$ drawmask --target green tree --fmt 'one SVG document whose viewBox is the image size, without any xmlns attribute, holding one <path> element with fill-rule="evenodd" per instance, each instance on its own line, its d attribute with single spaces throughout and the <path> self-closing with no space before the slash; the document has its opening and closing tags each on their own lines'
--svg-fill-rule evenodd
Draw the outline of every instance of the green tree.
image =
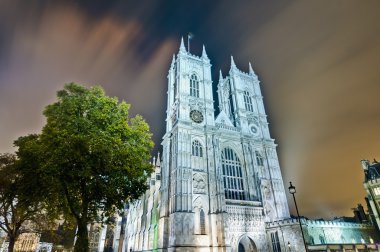
<svg viewBox="0 0 380 252">
<path fill-rule="evenodd" d="M 42 226 L 45 228 L 49 228 L 52 222 L 48 220 L 47 216 L 43 209 L 42 193 L 38 192 L 39 188 L 39 176 L 34 176 L 35 152 L 30 153 L 28 148 L 32 146 L 24 146 L 25 140 L 29 143 L 33 136 L 19 139 L 16 144 L 20 144 L 23 154 L 31 154 L 32 159 L 29 159 L 30 162 L 26 162 L 26 156 L 22 157 L 11 154 L 0 154 L 0 227 L 7 235 L 9 243 L 8 251 L 13 251 L 16 240 L 23 232 L 40 232 Z"/>
<path fill-rule="evenodd" d="M 102 222 L 114 214 L 117 209 L 121 209 L 124 203 L 130 200 L 138 198 L 147 188 L 146 181 L 153 168 L 149 162 L 150 154 L 153 144 L 147 123 L 138 115 L 133 118 L 129 118 L 128 110 L 130 106 L 124 102 L 119 103 L 117 99 L 106 96 L 102 88 L 98 87 L 88 88 L 72 83 L 65 85 L 64 89 L 57 93 L 58 101 L 46 107 L 44 111 L 47 121 L 38 140 L 40 147 L 39 170 L 42 174 L 44 186 L 48 188 L 45 194 L 49 203 L 49 211 L 57 213 L 61 211 L 65 219 L 74 221 L 77 227 L 76 241 L 74 251 L 88 251 L 89 244 L 87 227 L 89 223 Z"/>
<path fill-rule="evenodd" d="M 18 205 L 18 200 L 17 198 L 18 194 L 16 191 L 18 182 L 16 168 L 15 170 L 16 156 L 13 154 L 1 154 L 0 157 L 0 212 L 1 216 L 0 221 L 0 227 L 7 235 L 9 243 L 8 251 L 13 251 L 14 245 L 16 240 L 21 233 L 21 229 L 23 222 L 20 217 L 18 213 L 20 212 Z"/>
</svg>

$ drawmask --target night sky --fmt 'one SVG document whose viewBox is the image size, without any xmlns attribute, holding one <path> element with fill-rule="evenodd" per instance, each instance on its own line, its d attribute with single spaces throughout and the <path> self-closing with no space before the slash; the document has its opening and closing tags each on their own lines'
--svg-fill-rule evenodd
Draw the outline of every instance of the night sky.
<svg viewBox="0 0 380 252">
<path fill-rule="evenodd" d="M 164 133 L 167 83 L 166 78 L 172 55 L 178 51 L 180 37 L 192 32 L 195 36 L 191 43 L 191 52 L 199 56 L 204 43 L 212 64 L 214 86 L 216 86 L 219 68 L 226 75 L 229 69 L 231 54 L 240 70 L 247 71 L 250 60 L 260 80 L 272 136 L 278 145 L 278 152 L 286 189 L 290 180 L 297 186 L 297 197 L 301 215 L 329 218 L 342 215 L 351 215 L 351 208 L 360 202 L 364 204 L 363 174 L 360 159 L 380 159 L 380 143 L 379 139 L 380 119 L 380 1 L 321 0 L 317 1 L 129 1 L 122 0 L 116 1 L 37 1 L 0 0 L 0 152 L 14 152 L 13 141 L 21 135 L 39 132 L 46 121 L 41 112 L 46 105 L 55 101 L 56 93 L 65 83 L 74 82 L 90 85 L 101 84 L 108 94 L 125 100 L 132 105 L 131 112 L 143 115 L 151 126 L 157 151 L 160 147 L 160 140 Z M 288 196 L 290 208 L 294 214 L 293 201 Z"/>
</svg>

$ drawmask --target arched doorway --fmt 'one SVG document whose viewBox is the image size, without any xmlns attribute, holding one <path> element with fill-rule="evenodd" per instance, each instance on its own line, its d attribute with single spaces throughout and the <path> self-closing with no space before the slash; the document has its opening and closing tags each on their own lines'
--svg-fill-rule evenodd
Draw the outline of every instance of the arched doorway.
<svg viewBox="0 0 380 252">
<path fill-rule="evenodd" d="M 238 246 L 238 252 L 257 252 L 257 248 L 255 244 L 252 239 L 251 240 L 248 236 L 244 235 L 240 240 Z"/>
</svg>

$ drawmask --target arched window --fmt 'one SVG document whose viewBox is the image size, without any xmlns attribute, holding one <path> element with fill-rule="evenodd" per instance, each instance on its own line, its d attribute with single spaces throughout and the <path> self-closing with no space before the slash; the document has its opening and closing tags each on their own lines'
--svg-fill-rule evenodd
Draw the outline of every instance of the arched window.
<svg viewBox="0 0 380 252">
<path fill-rule="evenodd" d="M 197 97 L 199 97 L 199 82 L 197 76 L 194 74 L 192 74 L 190 80 L 190 96 Z"/>
<path fill-rule="evenodd" d="M 341 242 L 342 240 L 344 244 L 346 240 L 344 236 L 342 234 L 340 238 L 341 238 Z"/>
<path fill-rule="evenodd" d="M 205 214 L 203 209 L 200 210 L 200 216 L 199 214 L 200 220 L 200 234 L 206 234 L 205 218 Z"/>
<path fill-rule="evenodd" d="M 248 111 L 252 112 L 254 111 L 253 108 L 252 99 L 249 92 L 248 91 L 244 91 L 244 97 L 245 109 Z"/>
<path fill-rule="evenodd" d="M 310 239 L 310 245 L 314 245 L 315 244 L 314 239 L 313 235 L 312 237 L 311 235 L 309 241 Z"/>
<path fill-rule="evenodd" d="M 273 233 L 271 233 L 272 248 L 274 252 L 281 252 L 281 246 L 279 240 L 278 233 L 277 231 Z"/>
<path fill-rule="evenodd" d="M 100 233 L 99 229 L 96 228 L 95 230 L 91 230 L 89 233 L 89 251 L 92 252 L 98 251 L 99 241 L 99 237 Z"/>
<path fill-rule="evenodd" d="M 244 192 L 243 181 L 242 169 L 240 161 L 236 154 L 233 150 L 229 148 L 225 148 L 221 154 L 222 163 L 223 177 L 225 196 L 226 199 L 245 200 L 245 196 Z"/>
<path fill-rule="evenodd" d="M 325 238 L 321 235 L 319 235 L 320 242 L 321 244 L 325 244 L 326 242 L 325 243 Z"/>
<path fill-rule="evenodd" d="M 264 163 L 262 155 L 257 151 L 255 151 L 256 159 L 256 164 L 259 166 L 264 166 Z"/>
<path fill-rule="evenodd" d="M 203 157 L 203 153 L 202 146 L 199 141 L 195 140 L 194 140 L 192 144 L 192 155 L 194 156 Z"/>
</svg>

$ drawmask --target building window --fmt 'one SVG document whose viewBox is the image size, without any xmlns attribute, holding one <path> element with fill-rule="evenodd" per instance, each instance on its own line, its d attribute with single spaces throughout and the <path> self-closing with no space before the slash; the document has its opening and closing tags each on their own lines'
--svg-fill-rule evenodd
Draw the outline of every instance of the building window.
<svg viewBox="0 0 380 252">
<path fill-rule="evenodd" d="M 90 252 L 94 252 L 98 251 L 100 235 L 100 231 L 99 229 L 95 229 L 95 230 L 89 232 L 89 250 Z"/>
<path fill-rule="evenodd" d="M 278 234 L 277 230 L 276 232 L 271 233 L 271 237 L 272 245 L 273 252 L 281 252 L 281 248 L 278 235 Z"/>
<path fill-rule="evenodd" d="M 244 91 L 244 97 L 245 109 L 248 111 L 253 112 L 253 108 L 252 99 L 249 92 L 248 91 Z"/>
<path fill-rule="evenodd" d="M 190 96 L 197 97 L 199 97 L 199 82 L 197 76 L 194 74 L 192 74 L 190 80 Z"/>
<path fill-rule="evenodd" d="M 192 144 L 192 155 L 195 156 L 199 157 L 203 157 L 203 153 L 202 146 L 199 141 L 195 140 L 194 140 Z"/>
<path fill-rule="evenodd" d="M 321 244 L 325 244 L 326 242 L 325 243 L 325 238 L 321 235 L 319 235 L 320 242 Z"/>
<path fill-rule="evenodd" d="M 201 209 L 200 212 L 200 234 L 204 235 L 205 233 L 206 235 L 205 217 L 205 214 L 203 209 Z"/>
<path fill-rule="evenodd" d="M 264 163 L 262 155 L 257 151 L 255 151 L 256 159 L 256 164 L 259 166 L 264 166 Z"/>
<path fill-rule="evenodd" d="M 227 199 L 241 200 L 245 200 L 245 196 L 244 192 L 243 181 L 242 169 L 240 161 L 236 154 L 231 148 L 226 148 L 222 151 L 221 156 L 222 161 L 223 181 L 224 185 L 225 197 Z"/>
<path fill-rule="evenodd" d="M 378 196 L 380 195 L 380 187 L 375 187 L 373 190 L 375 195 Z"/>
<path fill-rule="evenodd" d="M 312 236 L 310 236 L 310 244 L 313 245 L 315 244 L 314 239 L 314 237 Z M 344 241 L 344 240 L 343 239 L 343 241 Z"/>
</svg>

